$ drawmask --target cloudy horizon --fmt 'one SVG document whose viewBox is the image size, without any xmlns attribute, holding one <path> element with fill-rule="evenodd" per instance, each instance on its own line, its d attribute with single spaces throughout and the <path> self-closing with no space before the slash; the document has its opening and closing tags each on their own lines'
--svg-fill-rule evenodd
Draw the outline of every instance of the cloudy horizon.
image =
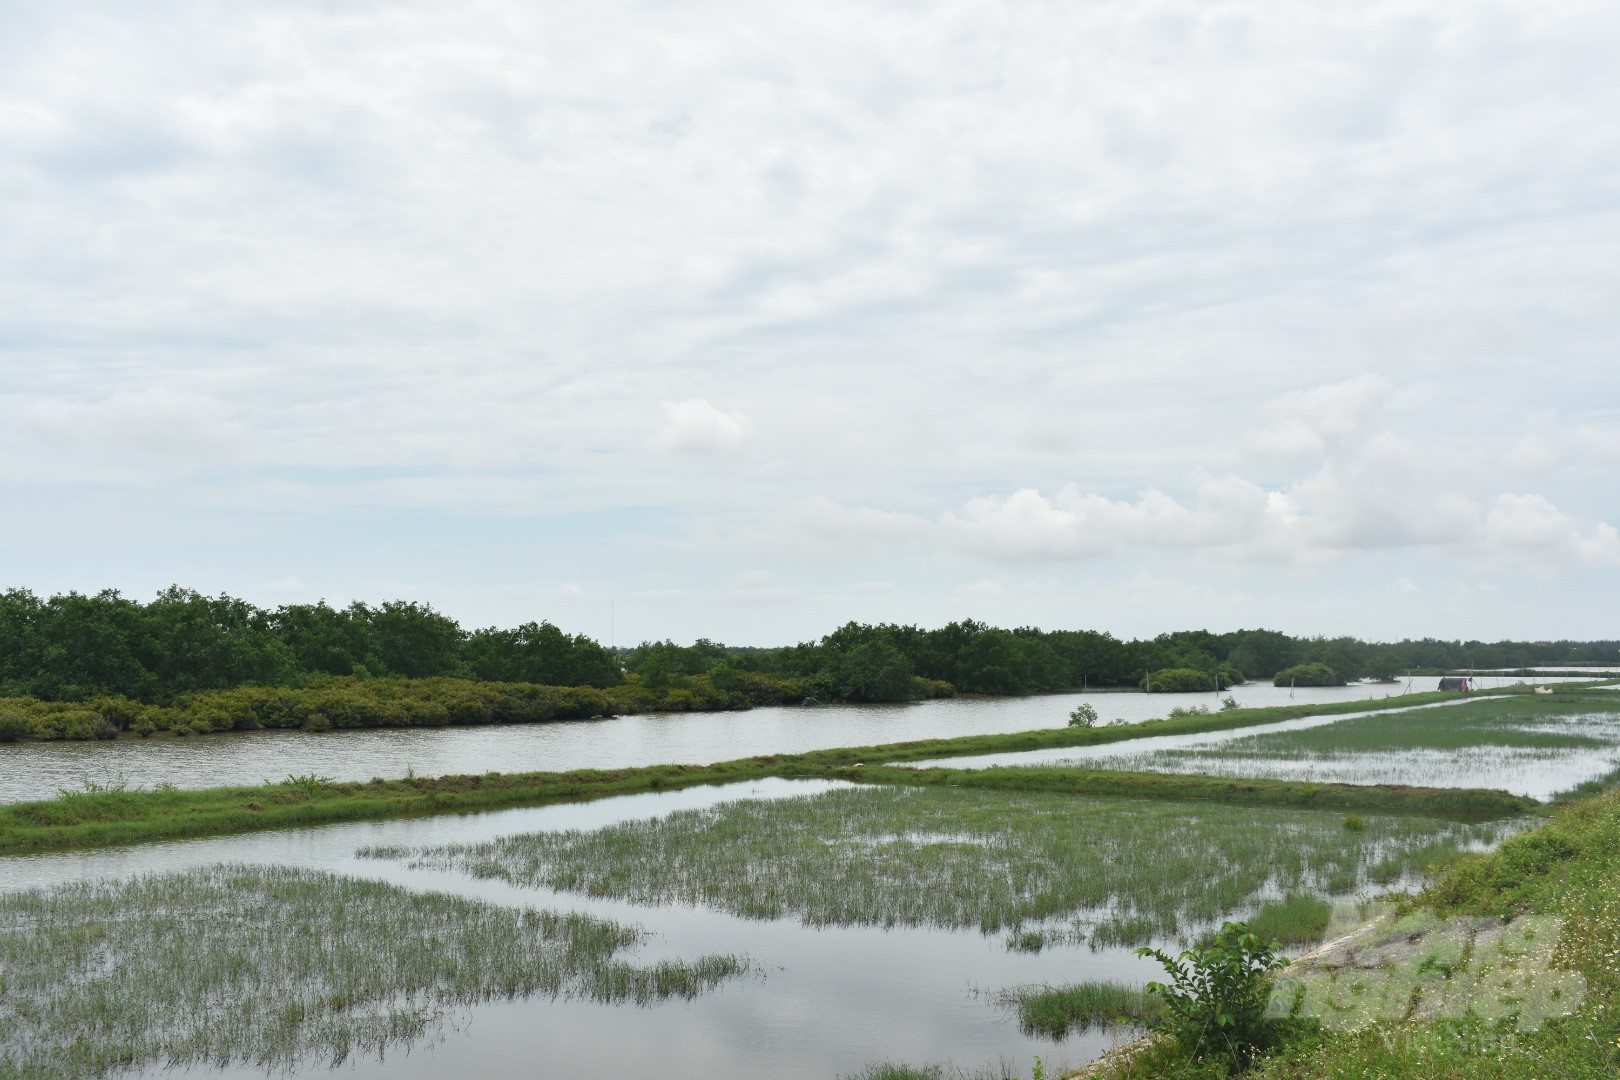
<svg viewBox="0 0 1620 1080">
<path fill-rule="evenodd" d="M 959 618 L 1140 636 L 1204 626 L 1378 638 L 1613 638 L 1620 591 L 1620 398 L 1614 377 L 1620 294 L 1620 11 L 1595 3 L 1405 3 L 1333 7 L 1249 2 L 824 4 L 779 11 L 738 4 L 288 3 L 269 6 L 151 2 L 0 5 L 0 495 L 7 509 L 0 586 L 150 595 L 170 582 L 261 603 L 415 599 L 476 627 L 543 619 L 618 645 L 667 638 L 763 646 L 819 637 L 849 619 L 938 625 Z"/>
</svg>

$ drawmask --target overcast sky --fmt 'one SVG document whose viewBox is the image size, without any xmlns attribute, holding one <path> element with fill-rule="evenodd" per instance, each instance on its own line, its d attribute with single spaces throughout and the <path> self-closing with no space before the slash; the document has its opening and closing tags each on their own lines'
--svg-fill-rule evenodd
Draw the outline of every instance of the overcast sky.
<svg viewBox="0 0 1620 1080">
<path fill-rule="evenodd" d="M 817 637 L 847 620 L 1087 627 L 1133 636 L 1195 626 L 1389 637 L 1620 637 L 1620 7 L 1607 2 L 979 2 L 711 2 L 0 0 L 0 586 L 150 594 L 171 582 L 260 602 L 421 599 L 473 626 L 542 619 L 619 644 L 665 637 L 763 645 Z"/>
</svg>

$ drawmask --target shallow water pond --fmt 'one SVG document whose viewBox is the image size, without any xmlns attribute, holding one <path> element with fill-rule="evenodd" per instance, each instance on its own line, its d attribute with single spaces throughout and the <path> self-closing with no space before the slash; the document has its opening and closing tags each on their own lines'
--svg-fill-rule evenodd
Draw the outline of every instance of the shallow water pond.
<svg viewBox="0 0 1620 1080">
<path fill-rule="evenodd" d="M 650 938 L 621 958 L 639 966 L 716 954 L 744 954 L 756 967 L 696 998 L 639 1006 L 541 998 L 482 1004 L 454 1010 L 436 1037 L 343 1064 L 338 1075 L 408 1077 L 656 1076 L 680 1080 L 773 1076 L 829 1079 L 880 1060 L 951 1061 L 973 1068 L 1006 1059 L 1027 1075 L 1034 1056 L 1077 1064 L 1095 1057 L 1118 1035 L 1076 1034 L 1059 1043 L 1026 1036 L 989 995 L 1003 987 L 1096 978 L 1138 983 L 1159 973 L 1126 948 L 1073 943 L 1032 953 L 1009 949 L 1005 934 L 939 925 L 809 925 L 791 902 L 776 916 L 746 918 L 677 896 L 640 896 L 652 904 L 483 876 L 355 855 L 363 847 L 418 849 L 484 843 L 527 834 L 551 835 L 575 845 L 619 828 L 633 834 L 655 818 L 683 828 L 690 815 L 729 817 L 741 827 L 768 814 L 782 796 L 828 792 L 839 817 L 866 814 L 857 796 L 875 795 L 878 816 L 892 816 L 889 794 L 827 783 L 769 780 L 495 813 L 346 825 L 0 860 L 0 889 L 16 890 L 233 862 L 324 871 L 510 905 L 577 912 L 648 930 Z M 897 836 L 988 837 L 999 830 L 989 803 L 971 813 L 900 814 L 911 833 L 891 829 Z M 1164 829 L 1196 846 L 1196 816 L 1210 813 L 1209 805 L 1173 813 L 1158 805 Z M 1330 839 L 1340 817 L 1304 813 L 1273 824 L 1315 831 Z M 190 1071 L 188 1075 L 262 1077 L 263 1070 L 247 1065 Z M 1386 853 L 1374 823 L 1361 861 Z M 1401 819 L 1413 843 L 1425 839 L 1412 819 Z M 327 1065 L 302 1067 L 299 1075 L 327 1075 Z M 735 884 L 736 870 L 722 865 L 716 875 Z M 1455 826 L 1435 822 L 1434 834 Z M 163 1075 L 156 1067 L 134 1075 Z"/>
<path fill-rule="evenodd" d="M 1533 700 L 1484 699 L 1408 710 L 1310 718 L 1224 732 L 1149 738 L 1092 747 L 987 755 L 917 763 L 962 768 L 1068 764 L 1082 767 L 1340 783 L 1498 789 L 1543 800 L 1620 771 L 1620 712 L 1577 706 L 1545 706 Z"/>
</svg>

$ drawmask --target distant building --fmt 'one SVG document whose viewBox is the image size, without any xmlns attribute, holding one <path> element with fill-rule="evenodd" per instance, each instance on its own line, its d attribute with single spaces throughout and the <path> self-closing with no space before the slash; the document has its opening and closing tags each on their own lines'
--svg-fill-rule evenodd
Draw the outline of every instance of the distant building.
<svg viewBox="0 0 1620 1080">
<path fill-rule="evenodd" d="M 1470 677 L 1442 677 L 1437 688 L 1440 691 L 1451 691 L 1463 693 L 1468 693 L 1472 690 Z"/>
</svg>

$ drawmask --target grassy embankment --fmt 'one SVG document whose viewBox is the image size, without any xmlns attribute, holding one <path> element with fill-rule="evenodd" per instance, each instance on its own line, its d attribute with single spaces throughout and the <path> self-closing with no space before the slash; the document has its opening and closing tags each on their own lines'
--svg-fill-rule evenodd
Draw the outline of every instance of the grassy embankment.
<svg viewBox="0 0 1620 1080">
<path fill-rule="evenodd" d="M 1510 839 L 1492 854 L 1468 856 L 1450 868 L 1413 904 L 1441 915 L 1507 916 L 1525 914 L 1555 916 L 1564 920 L 1554 960 L 1559 969 L 1577 972 L 1586 980 L 1585 994 L 1575 1015 L 1549 1021 L 1531 1032 L 1478 1019 L 1384 1021 L 1356 1031 L 1308 1031 L 1291 1046 L 1261 1063 L 1248 1075 L 1257 1080 L 1370 1080 L 1388 1077 L 1430 1077 L 1445 1080 L 1606 1080 L 1620 1073 L 1620 926 L 1620 788 L 1562 805 L 1548 823 Z M 1121 1080 L 1219 1077 L 1221 1070 L 1181 1060 L 1172 1049 L 1162 1047 L 1144 1054 L 1113 1074 Z"/>
<path fill-rule="evenodd" d="M 0 855 L 348 821 L 487 810 L 755 779 L 770 776 L 916 784 L 936 783 L 1062 791 L 1084 794 L 1235 800 L 1260 804 L 1450 812 L 1490 815 L 1523 811 L 1529 801 L 1499 794 L 1403 789 L 1363 789 L 1352 786 L 1127 774 L 1097 770 L 1040 769 L 964 770 L 880 770 L 886 763 L 1108 743 L 1150 736 L 1220 731 L 1295 718 L 1458 700 L 1454 695 L 1424 694 L 1380 701 L 1249 709 L 1098 728 L 1065 727 L 1011 734 L 970 736 L 757 757 L 701 766 L 675 765 L 552 773 L 498 774 L 328 784 L 314 777 L 258 786 L 181 790 L 76 792 L 51 800 L 0 806 Z M 1448 712 L 1473 710 L 1489 698 L 1456 703 Z M 1564 704 L 1578 708 L 1585 698 L 1564 693 Z"/>
<path fill-rule="evenodd" d="M 727 954 L 641 966 L 620 957 L 644 939 L 644 932 L 585 915 L 541 912 L 301 869 L 223 865 L 114 882 L 88 882 L 0 895 L 0 964 L 6 1007 L 0 1009 L 0 1080 L 81 1080 L 133 1067 L 249 1065 L 272 1071 L 302 1064 L 328 1065 L 408 1048 L 434 1035 L 448 1011 L 487 1000 L 541 996 L 649 1003 L 673 997 L 691 998 L 749 970 L 749 961 Z"/>
<path fill-rule="evenodd" d="M 838 789 L 796 798 L 741 800 L 593 829 L 523 833 L 479 843 L 363 850 L 360 855 L 505 880 L 515 885 L 618 898 L 645 905 L 694 904 L 760 920 L 793 916 L 809 926 L 928 926 L 1004 935 L 1009 950 L 1037 951 L 1048 945 L 1081 943 L 1103 948 L 1195 935 L 1227 918 L 1253 914 L 1268 889 L 1342 895 L 1370 883 L 1424 873 L 1455 858 L 1460 848 L 1495 842 L 1513 827 L 1500 822 L 1466 824 L 1416 816 L 1366 815 L 1347 828 L 1343 814 L 1288 808 L 1260 808 L 1136 798 L 1089 798 L 1066 794 L 888 786 Z"/>
</svg>

